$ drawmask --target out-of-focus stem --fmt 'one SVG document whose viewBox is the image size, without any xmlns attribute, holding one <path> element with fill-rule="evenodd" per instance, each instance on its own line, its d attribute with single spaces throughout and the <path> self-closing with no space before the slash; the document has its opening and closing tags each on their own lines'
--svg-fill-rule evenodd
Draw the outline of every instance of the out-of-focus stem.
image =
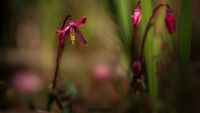
<svg viewBox="0 0 200 113">
<path fill-rule="evenodd" d="M 147 81 L 148 91 L 150 98 L 154 100 L 155 101 L 156 101 L 158 97 L 157 96 L 158 88 L 157 83 L 157 79 L 155 75 L 154 64 L 154 63 L 151 57 L 152 57 L 153 54 L 149 52 L 152 52 L 152 48 L 149 48 L 147 53 L 146 51 L 147 56 L 146 58 L 147 62 L 144 62 L 145 57 L 144 54 L 145 51 L 144 48 L 147 38 L 148 33 L 150 29 L 153 24 L 153 22 L 152 22 L 156 14 L 159 10 L 160 8 L 165 7 L 169 8 L 170 7 L 166 4 L 159 4 L 153 11 L 153 12 L 149 20 L 148 21 L 147 25 L 144 32 L 141 48 L 141 53 L 140 58 L 145 65 L 146 63 L 146 69 L 148 74 L 147 75 Z M 148 47 L 152 46 L 152 44 L 149 46 Z M 149 43 L 150 45 L 150 42 Z"/>
<path fill-rule="evenodd" d="M 60 64 L 60 62 L 64 48 L 64 45 L 62 41 L 63 40 L 62 37 L 59 37 L 59 41 L 57 53 L 56 62 L 56 66 L 53 80 L 52 84 L 53 84 L 52 88 L 55 89 L 56 89 L 58 75 Z M 71 19 L 71 15 L 68 15 L 65 19 L 62 25 L 61 29 L 63 29 L 64 28 L 66 23 L 69 19 L 70 17 Z"/>
<path fill-rule="evenodd" d="M 62 36 L 59 37 L 59 42 L 57 51 L 56 62 L 54 77 L 52 83 L 52 89 L 55 90 L 56 90 L 58 75 L 59 70 L 60 66 L 60 62 L 63 52 L 65 45 L 66 44 L 62 41 L 64 40 Z M 55 96 L 52 101 L 53 102 L 55 100 L 58 106 L 62 111 L 63 107 L 60 101 L 56 95 Z M 68 15 L 63 22 L 63 23 L 61 27 L 62 30 L 65 26 L 65 25 L 69 20 L 70 18 L 71 20 L 71 15 Z M 48 100 L 51 100 L 51 97 L 49 96 Z M 49 105 L 47 105 L 47 108 L 49 108 Z"/>
<path fill-rule="evenodd" d="M 55 89 L 56 89 L 57 82 L 59 69 L 60 65 L 60 63 L 61 57 L 63 52 L 64 46 L 59 45 L 57 55 L 56 62 L 56 66 L 54 75 L 53 84 L 52 88 Z"/>
<path fill-rule="evenodd" d="M 165 7 L 169 8 L 169 5 L 167 4 L 159 4 L 154 10 L 147 24 L 147 26 L 144 33 L 141 47 L 141 53 L 140 57 L 143 63 L 144 61 L 144 50 L 145 42 L 147 38 L 148 32 L 152 25 L 152 21 L 154 17 L 157 12 L 157 10 L 158 12 L 160 8 Z"/>
</svg>

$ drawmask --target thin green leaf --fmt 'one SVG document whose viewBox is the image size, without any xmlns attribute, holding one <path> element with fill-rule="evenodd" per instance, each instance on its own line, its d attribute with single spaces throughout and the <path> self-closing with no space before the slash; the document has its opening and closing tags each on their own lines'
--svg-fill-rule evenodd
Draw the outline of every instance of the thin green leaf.
<svg viewBox="0 0 200 113">
<path fill-rule="evenodd" d="M 190 49 L 192 33 L 192 1 L 188 0 L 182 0 L 181 12 L 181 16 L 179 22 L 179 32 L 178 34 L 180 43 L 179 46 L 179 54 L 180 66 L 179 75 L 177 81 L 178 79 L 177 95 L 178 103 L 178 112 L 183 113 L 187 112 L 186 111 L 185 109 L 187 108 L 187 103 L 186 103 L 184 98 L 188 97 L 187 92 L 187 83 L 188 69 L 189 57 L 190 53 Z"/>
</svg>

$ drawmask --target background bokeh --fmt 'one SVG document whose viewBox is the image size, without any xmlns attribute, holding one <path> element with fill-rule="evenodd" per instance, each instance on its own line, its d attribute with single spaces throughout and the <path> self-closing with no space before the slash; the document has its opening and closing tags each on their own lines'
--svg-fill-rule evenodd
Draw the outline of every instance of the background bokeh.
<svg viewBox="0 0 200 113">
<path fill-rule="evenodd" d="M 60 88 L 68 91 L 75 95 L 78 101 L 78 113 L 87 113 L 89 108 L 97 107 L 114 108 L 112 112 L 118 113 L 127 105 L 125 93 L 127 90 L 130 79 L 129 72 L 129 62 L 131 62 L 127 48 L 130 48 L 131 41 L 133 37 L 133 33 L 131 19 L 131 14 L 137 2 L 136 0 L 6 0 L 0 0 L 0 12 L 1 16 L 0 33 L 0 81 L 1 86 L 0 101 L 0 112 L 5 112 L 10 111 L 19 112 L 24 111 L 29 112 L 28 107 L 33 107 L 39 110 L 44 109 L 46 104 L 48 91 L 52 80 L 55 66 L 55 61 L 57 46 L 58 45 L 56 32 L 60 27 L 65 16 L 69 14 L 73 16 L 74 20 L 79 21 L 83 16 L 87 16 L 87 21 L 81 30 L 88 42 L 88 47 L 84 48 L 81 44 L 77 43 L 73 47 L 70 43 L 70 40 L 67 40 L 65 49 L 62 57 L 59 83 Z M 150 34 L 154 41 L 153 48 L 154 52 L 152 54 L 155 63 L 156 71 L 156 75 L 159 79 L 158 84 L 159 105 L 162 107 L 161 113 L 176 113 L 177 89 L 177 84 L 178 78 L 177 74 L 178 66 L 178 47 L 180 38 L 177 33 L 171 36 L 166 31 L 164 20 L 165 11 L 160 11 L 154 27 Z M 182 88 L 187 96 L 183 99 L 185 103 L 186 107 L 182 108 L 189 113 L 198 113 L 200 104 L 199 92 L 200 86 L 199 78 L 200 72 L 200 47 L 197 45 L 200 43 L 199 34 L 199 7 L 200 3 L 198 0 L 193 0 L 193 7 L 191 49 L 189 65 L 189 74 L 187 78 L 187 85 Z M 170 4 L 176 16 L 178 27 L 181 13 L 181 0 L 150 0 L 143 4 L 143 20 L 139 28 L 139 33 L 143 33 L 147 21 L 151 15 L 152 9 L 156 5 L 161 2 L 166 2 Z M 137 109 L 152 109 L 147 99 L 139 97 L 132 102 L 134 103 L 127 103 L 133 105 Z M 141 39 L 135 40 L 136 47 L 140 45 Z M 179 31 L 177 26 L 177 32 Z M 132 54 L 138 54 L 137 52 Z"/>
</svg>

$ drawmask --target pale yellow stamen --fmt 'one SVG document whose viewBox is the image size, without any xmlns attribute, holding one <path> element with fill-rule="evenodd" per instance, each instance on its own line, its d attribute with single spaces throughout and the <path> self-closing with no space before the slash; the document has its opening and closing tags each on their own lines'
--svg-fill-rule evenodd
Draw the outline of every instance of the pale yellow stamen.
<svg viewBox="0 0 200 113">
<path fill-rule="evenodd" d="M 71 32 L 70 33 L 70 37 L 72 45 L 74 45 L 75 41 L 75 32 L 73 31 Z"/>
</svg>

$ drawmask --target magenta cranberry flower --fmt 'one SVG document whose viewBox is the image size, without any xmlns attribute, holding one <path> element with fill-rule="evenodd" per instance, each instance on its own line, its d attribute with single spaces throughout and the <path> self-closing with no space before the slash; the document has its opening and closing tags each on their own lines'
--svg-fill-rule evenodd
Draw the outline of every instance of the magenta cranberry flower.
<svg viewBox="0 0 200 113">
<path fill-rule="evenodd" d="M 133 23 L 134 26 L 138 26 L 142 18 L 142 13 L 141 2 L 139 1 L 136 8 L 135 9 L 133 15 L 131 16 Z"/>
<path fill-rule="evenodd" d="M 169 33 L 171 34 L 175 32 L 175 26 L 176 22 L 175 21 L 175 17 L 173 13 L 169 8 L 166 14 L 165 20 L 167 28 Z"/>
<path fill-rule="evenodd" d="M 58 36 L 59 35 L 61 39 L 60 39 L 62 44 L 65 43 L 66 38 L 70 37 L 72 45 L 74 45 L 76 37 L 75 35 L 77 35 L 78 38 L 80 42 L 84 44 L 86 46 L 87 46 L 87 42 L 84 37 L 80 30 L 79 30 L 86 22 L 86 16 L 83 16 L 81 20 L 79 22 L 75 22 L 72 18 L 73 17 L 69 16 L 68 19 L 67 25 L 63 27 L 59 30 L 57 32 Z"/>
</svg>

